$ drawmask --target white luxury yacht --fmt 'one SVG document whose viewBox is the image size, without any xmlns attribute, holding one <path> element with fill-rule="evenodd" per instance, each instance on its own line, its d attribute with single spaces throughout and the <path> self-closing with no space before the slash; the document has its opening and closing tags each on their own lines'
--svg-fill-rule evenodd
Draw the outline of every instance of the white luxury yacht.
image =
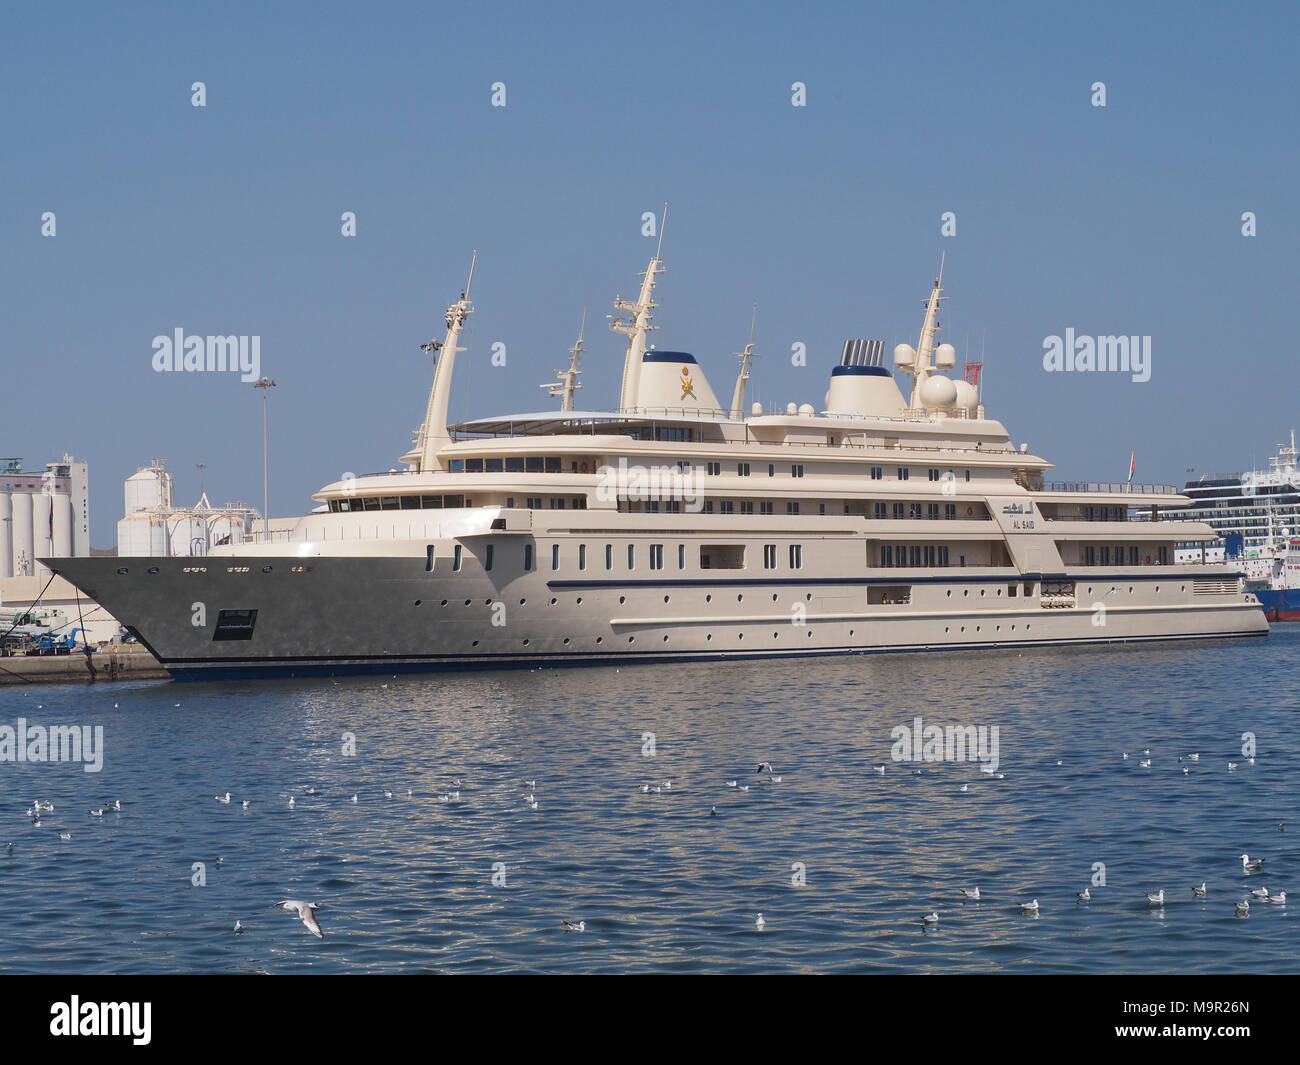
<svg viewBox="0 0 1300 1065">
<path fill-rule="evenodd" d="M 831 373 L 823 410 L 792 404 L 776 413 L 745 407 L 753 344 L 746 346 L 729 406 L 721 404 L 693 355 L 650 346 L 654 287 L 664 265 L 656 251 L 634 301 L 618 299 L 612 329 L 627 338 L 620 399 L 616 411 L 574 410 L 582 337 L 551 393 L 563 397 L 558 411 L 481 418 L 449 427 L 448 407 L 461 332 L 474 309 L 467 290 L 448 308 L 428 404 L 402 470 L 350 478 L 323 487 L 314 498 L 322 504 L 286 536 L 214 548 L 203 558 L 57 558 L 46 562 L 127 625 L 176 678 L 470 668 L 1114 643 L 1265 634 L 1267 620 L 1231 565 L 1175 565 L 1174 545 L 1216 539 L 1208 525 L 1150 520 L 1189 501 L 1169 486 L 1044 484 L 1049 462 L 1013 445 L 1003 424 L 987 417 L 975 384 L 943 374 L 957 363 L 954 348 L 937 340 L 941 280 L 929 294 L 917 345 L 895 347 L 891 372 L 879 340 L 849 340 Z"/>
</svg>

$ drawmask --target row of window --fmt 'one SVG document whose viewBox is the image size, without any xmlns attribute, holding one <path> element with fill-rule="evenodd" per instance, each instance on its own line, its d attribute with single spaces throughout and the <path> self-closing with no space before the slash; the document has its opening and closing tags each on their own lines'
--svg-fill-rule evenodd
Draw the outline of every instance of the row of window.
<svg viewBox="0 0 1300 1065">
<path fill-rule="evenodd" d="M 449 461 L 449 470 L 454 473 L 563 473 L 567 468 L 570 473 L 597 473 L 602 465 L 594 458 L 574 459 L 556 456 L 458 457 Z M 945 472 L 938 468 L 927 468 L 928 479 L 933 482 L 956 481 L 956 473 L 950 469 Z M 744 477 L 752 476 L 752 464 L 748 462 L 736 462 L 736 475 Z M 723 464 L 719 461 L 707 461 L 706 473 L 711 476 L 721 476 Z M 794 463 L 789 465 L 790 477 L 801 478 L 805 476 L 804 463 Z M 910 479 L 910 467 L 897 467 L 896 479 L 903 482 Z M 883 467 L 871 466 L 870 473 L 871 480 L 883 480 Z M 680 473 L 689 473 L 691 469 L 690 461 L 681 460 L 675 464 Z M 768 477 L 777 477 L 777 463 L 767 463 Z M 964 480 L 970 482 L 970 470 L 964 470 Z M 669 434 L 678 430 L 660 430 Z M 657 439 L 674 439 L 666 436 Z"/>
<path fill-rule="evenodd" d="M 1084 545 L 1082 565 L 1089 566 L 1125 565 L 1138 566 L 1140 557 L 1145 560 L 1140 564 L 1150 565 L 1154 563 L 1160 565 L 1168 565 L 1168 545 L 1157 545 L 1155 557 L 1148 553 L 1142 556 L 1139 546 L 1116 544 L 1112 549 L 1111 545 Z"/>
<path fill-rule="evenodd" d="M 934 568 L 949 567 L 949 547 L 945 545 L 925 545 L 881 544 L 879 548 L 879 564 L 881 568 L 917 567 Z M 964 567 L 966 563 L 966 555 L 959 555 L 959 565 Z"/>
</svg>

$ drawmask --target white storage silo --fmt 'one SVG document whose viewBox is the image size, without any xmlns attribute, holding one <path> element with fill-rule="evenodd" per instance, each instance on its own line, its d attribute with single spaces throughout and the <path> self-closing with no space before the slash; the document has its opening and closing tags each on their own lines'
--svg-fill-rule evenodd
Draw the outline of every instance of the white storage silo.
<svg viewBox="0 0 1300 1065">
<path fill-rule="evenodd" d="M 51 557 L 53 544 L 53 494 L 41 493 L 32 495 L 32 538 L 35 557 Z M 50 571 L 47 567 L 35 562 L 33 572 L 38 576 L 48 576 Z"/>
<path fill-rule="evenodd" d="M 13 575 L 12 537 L 12 501 L 10 492 L 0 492 L 0 578 L 5 578 Z"/>
<path fill-rule="evenodd" d="M 32 530 L 33 496 L 26 492 L 13 492 L 12 497 L 12 532 L 13 576 L 29 576 L 35 573 Z"/>
<path fill-rule="evenodd" d="M 70 557 L 73 553 L 73 541 L 74 511 L 71 497 L 66 494 L 55 494 L 54 500 L 52 557 Z"/>
</svg>

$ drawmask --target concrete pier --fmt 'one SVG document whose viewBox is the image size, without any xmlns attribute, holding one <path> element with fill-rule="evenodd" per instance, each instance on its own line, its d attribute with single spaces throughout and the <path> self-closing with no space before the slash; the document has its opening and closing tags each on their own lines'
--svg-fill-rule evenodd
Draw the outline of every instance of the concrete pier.
<svg viewBox="0 0 1300 1065">
<path fill-rule="evenodd" d="M 0 685 L 22 685 L 44 683 L 94 682 L 124 680 L 170 679 L 170 675 L 147 650 L 134 644 L 94 652 L 89 658 L 78 652 L 66 655 L 0 657 Z"/>
</svg>

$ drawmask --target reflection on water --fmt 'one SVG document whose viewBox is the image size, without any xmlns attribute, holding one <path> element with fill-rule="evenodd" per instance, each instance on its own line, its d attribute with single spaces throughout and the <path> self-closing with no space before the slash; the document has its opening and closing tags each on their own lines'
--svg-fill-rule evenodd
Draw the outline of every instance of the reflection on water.
<svg viewBox="0 0 1300 1065">
<path fill-rule="evenodd" d="M 255 683 L 111 685 L 0 690 L 0 723 L 104 724 L 107 757 L 99 775 L 72 765 L 0 764 L 0 843 L 14 840 L 13 856 L 0 855 L 0 969 L 7 971 L 1109 971 L 1288 971 L 1295 967 L 1287 908 L 1262 904 L 1237 920 L 1232 904 L 1259 883 L 1290 889 L 1300 856 L 1278 823 L 1295 819 L 1297 627 L 1277 626 L 1269 639 L 1166 647 L 886 656 Z M 998 727 L 1001 780 L 973 763 L 893 763 L 891 730 L 920 716 L 926 724 Z M 286 896 L 318 902 L 324 941 L 272 905 Z M 1241 852 L 1266 857 L 1267 876 L 1242 876 Z M 57 804 L 36 829 L 24 814 L 36 797 Z M 93 819 L 87 811 L 120 796 L 124 809 Z M 1256 765 L 1240 753 L 1244 732 L 1257 735 Z M 1107 882 L 1076 902 L 1102 862 Z M 1145 892 L 1166 889 L 1165 909 L 1148 907 Z M 963 904 L 958 889 L 979 885 L 982 900 Z M 1037 919 L 1018 911 L 1032 897 L 1041 901 Z M 566 933 L 564 919 L 585 920 L 587 932 Z M 921 916 L 936 909 L 939 927 L 923 931 Z M 754 771 L 770 759 L 779 785 Z M 654 733 L 654 757 L 643 756 L 643 734 Z"/>
</svg>

